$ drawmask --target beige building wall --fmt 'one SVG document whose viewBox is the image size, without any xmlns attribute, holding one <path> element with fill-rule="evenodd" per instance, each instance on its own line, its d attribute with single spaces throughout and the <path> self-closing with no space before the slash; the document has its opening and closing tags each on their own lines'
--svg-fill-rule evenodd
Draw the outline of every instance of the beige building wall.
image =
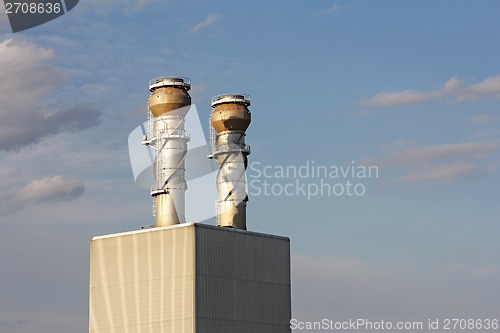
<svg viewBox="0 0 500 333">
<path fill-rule="evenodd" d="M 91 238 L 90 286 L 90 310 L 89 333 L 212 333 L 271 333 L 290 332 L 289 323 L 291 316 L 289 238 L 280 237 L 244 231 L 191 223 Z"/>
</svg>

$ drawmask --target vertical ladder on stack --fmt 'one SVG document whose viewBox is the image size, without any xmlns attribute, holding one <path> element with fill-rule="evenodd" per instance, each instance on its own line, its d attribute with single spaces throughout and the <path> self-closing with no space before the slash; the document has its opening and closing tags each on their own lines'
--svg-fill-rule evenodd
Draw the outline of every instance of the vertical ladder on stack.
<svg viewBox="0 0 500 333">
<path fill-rule="evenodd" d="M 215 200 L 215 224 L 216 226 L 220 226 L 219 221 L 219 205 L 218 200 Z"/>
<path fill-rule="evenodd" d="M 165 139 L 160 137 L 162 136 L 157 133 L 155 133 L 156 137 L 156 158 L 155 162 L 156 166 L 156 173 L 157 177 L 156 182 L 156 189 L 162 189 L 165 185 L 165 180 L 167 179 L 163 179 L 164 174 L 163 170 L 164 164 L 164 157 L 161 149 L 160 149 L 163 145 Z"/>
<path fill-rule="evenodd" d="M 146 132 L 148 140 L 154 139 L 153 138 L 153 128 L 154 118 L 151 111 L 150 112 L 149 104 L 149 100 L 148 98 L 147 107 L 147 125 Z M 152 214 L 154 218 L 156 218 L 157 206 L 157 202 L 156 197 L 152 197 Z"/>
<path fill-rule="evenodd" d="M 147 106 L 147 120 L 148 124 L 147 131 L 148 138 L 151 138 L 153 134 L 153 116 L 149 108 L 149 101 L 148 99 Z"/>
<path fill-rule="evenodd" d="M 156 196 L 154 197 L 152 197 L 152 203 L 153 217 L 157 218 L 156 217 Z"/>
<path fill-rule="evenodd" d="M 215 151 L 215 147 L 216 135 L 217 135 L 215 129 L 212 125 L 212 115 L 210 115 L 209 120 L 209 155 L 213 155 Z"/>
</svg>

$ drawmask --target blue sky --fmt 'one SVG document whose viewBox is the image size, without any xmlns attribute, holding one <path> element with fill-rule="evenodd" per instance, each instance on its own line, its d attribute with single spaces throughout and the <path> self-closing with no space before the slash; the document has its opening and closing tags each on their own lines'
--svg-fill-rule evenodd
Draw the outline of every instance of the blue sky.
<svg viewBox="0 0 500 333">
<path fill-rule="evenodd" d="M 364 196 L 317 196 L 309 200 L 301 196 L 250 196 L 247 225 L 250 230 L 289 236 L 292 244 L 293 317 L 299 320 L 370 318 L 377 320 L 422 320 L 452 317 L 490 318 L 498 315 L 500 270 L 498 189 L 500 184 L 500 69 L 498 58 L 500 51 L 500 3 L 492 1 L 282 1 L 268 2 L 115 0 L 105 2 L 86 0 L 58 20 L 12 35 L 6 15 L 0 12 L 0 223 L 0 332 L 80 332 L 88 329 L 88 249 L 91 236 L 137 229 L 152 222 L 149 192 L 134 185 L 127 147 L 128 134 L 146 119 L 147 80 L 164 75 L 187 76 L 193 81 L 192 96 L 203 126 L 208 123 L 211 96 L 236 91 L 252 95 L 252 122 L 246 136 L 252 150 L 249 160 L 263 166 L 300 166 L 313 160 L 318 166 L 373 165 L 379 167 L 379 178 L 362 181 L 366 188 Z M 270 179 L 274 183 L 284 185 L 294 179 Z"/>
</svg>

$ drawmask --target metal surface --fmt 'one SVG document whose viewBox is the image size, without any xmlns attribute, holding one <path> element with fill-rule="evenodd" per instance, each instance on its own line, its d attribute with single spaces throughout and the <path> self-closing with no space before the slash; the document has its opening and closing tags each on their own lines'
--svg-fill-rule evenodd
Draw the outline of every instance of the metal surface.
<svg viewBox="0 0 500 333">
<path fill-rule="evenodd" d="M 245 132 L 251 121 L 251 114 L 247 107 L 250 105 L 250 96 L 246 95 L 232 94 L 213 96 L 212 103 L 211 124 L 217 133 L 215 140 L 210 144 L 211 151 L 208 157 L 217 160 L 219 168 L 217 179 L 217 187 L 219 195 L 218 204 L 218 225 L 228 227 L 246 230 L 246 207 L 248 199 L 245 188 L 246 184 L 245 173 L 247 165 L 247 157 L 250 153 L 250 147 L 245 144 Z"/>
<path fill-rule="evenodd" d="M 96 333 L 156 333 L 160 332 L 187 333 L 290 333 L 291 306 L 290 279 L 290 245 L 289 238 L 199 224 L 188 223 L 180 225 L 142 230 L 92 238 L 90 261 L 90 310 L 89 333 Z"/>
<path fill-rule="evenodd" d="M 191 98 L 188 92 L 191 82 L 188 78 L 166 77 L 150 80 L 149 86 L 151 93 L 148 104 L 150 112 L 155 118 L 150 137 L 145 139 L 143 143 L 152 147 L 156 150 L 156 158 L 154 164 L 155 187 L 150 191 L 154 199 L 156 221 L 155 226 L 159 227 L 177 224 L 185 222 L 185 193 L 187 186 L 185 179 L 185 159 L 187 151 L 187 143 L 191 136 L 184 129 L 184 119 L 190 108 Z"/>
<path fill-rule="evenodd" d="M 95 237 L 91 240 L 90 267 L 90 306 L 89 333 L 156 333 L 161 332 L 194 333 L 194 316 L 195 260 L 194 231 L 184 225 L 162 228 L 154 228 L 120 234 Z"/>
<path fill-rule="evenodd" d="M 250 106 L 251 97 L 249 95 L 243 94 L 220 94 L 222 95 L 218 95 L 211 98 L 212 107 L 214 107 L 219 104 L 226 103 L 237 103 L 242 104 L 248 106 Z"/>
<path fill-rule="evenodd" d="M 290 333 L 291 305 L 290 282 L 290 243 L 288 238 L 262 234 L 228 228 L 208 227 L 197 224 L 196 237 L 196 289 L 195 293 L 196 315 L 196 332 L 239 333 Z"/>
<path fill-rule="evenodd" d="M 212 124 L 218 134 L 224 133 L 225 132 L 240 131 L 244 133 L 248 127 L 251 121 L 251 115 L 246 105 L 241 104 L 229 103 L 225 103 L 223 104 L 216 104 L 212 113 Z"/>
<path fill-rule="evenodd" d="M 191 84 L 191 80 L 188 78 L 182 77 L 168 76 L 164 76 L 166 77 L 161 77 L 149 80 L 149 88 L 151 92 L 155 89 L 161 87 L 167 86 L 174 87 L 179 87 L 183 88 L 187 91 L 190 90 Z"/>
</svg>

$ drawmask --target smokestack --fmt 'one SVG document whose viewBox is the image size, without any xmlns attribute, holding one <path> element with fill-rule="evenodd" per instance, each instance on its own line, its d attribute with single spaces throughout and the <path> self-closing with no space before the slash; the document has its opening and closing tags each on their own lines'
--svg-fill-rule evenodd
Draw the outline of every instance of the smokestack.
<svg viewBox="0 0 500 333">
<path fill-rule="evenodd" d="M 189 93 L 191 81 L 187 78 L 177 77 L 162 77 L 149 81 L 150 96 L 148 104 L 150 112 L 155 119 L 150 118 L 151 136 L 148 140 L 147 136 L 142 143 L 153 147 L 156 151 L 154 166 L 155 187 L 151 189 L 151 195 L 154 199 L 155 205 L 156 227 L 185 223 L 185 193 L 187 186 L 185 179 L 185 158 L 187 151 L 187 143 L 190 139 L 189 133 L 184 130 L 184 119 L 190 108 L 191 100 Z"/>
<path fill-rule="evenodd" d="M 225 227 L 229 227 L 246 230 L 246 206 L 248 198 L 245 188 L 246 183 L 245 176 L 245 172 L 247 165 L 247 157 L 250 153 L 250 147 L 245 144 L 245 132 L 251 121 L 251 114 L 247 107 L 250 106 L 250 96 L 237 94 L 227 94 L 216 96 L 212 98 L 212 104 L 211 123 L 217 134 L 215 142 L 211 143 L 212 151 L 208 158 L 215 159 L 218 163 L 217 187 L 219 196 L 217 204 L 218 216 L 218 225 Z"/>
</svg>

